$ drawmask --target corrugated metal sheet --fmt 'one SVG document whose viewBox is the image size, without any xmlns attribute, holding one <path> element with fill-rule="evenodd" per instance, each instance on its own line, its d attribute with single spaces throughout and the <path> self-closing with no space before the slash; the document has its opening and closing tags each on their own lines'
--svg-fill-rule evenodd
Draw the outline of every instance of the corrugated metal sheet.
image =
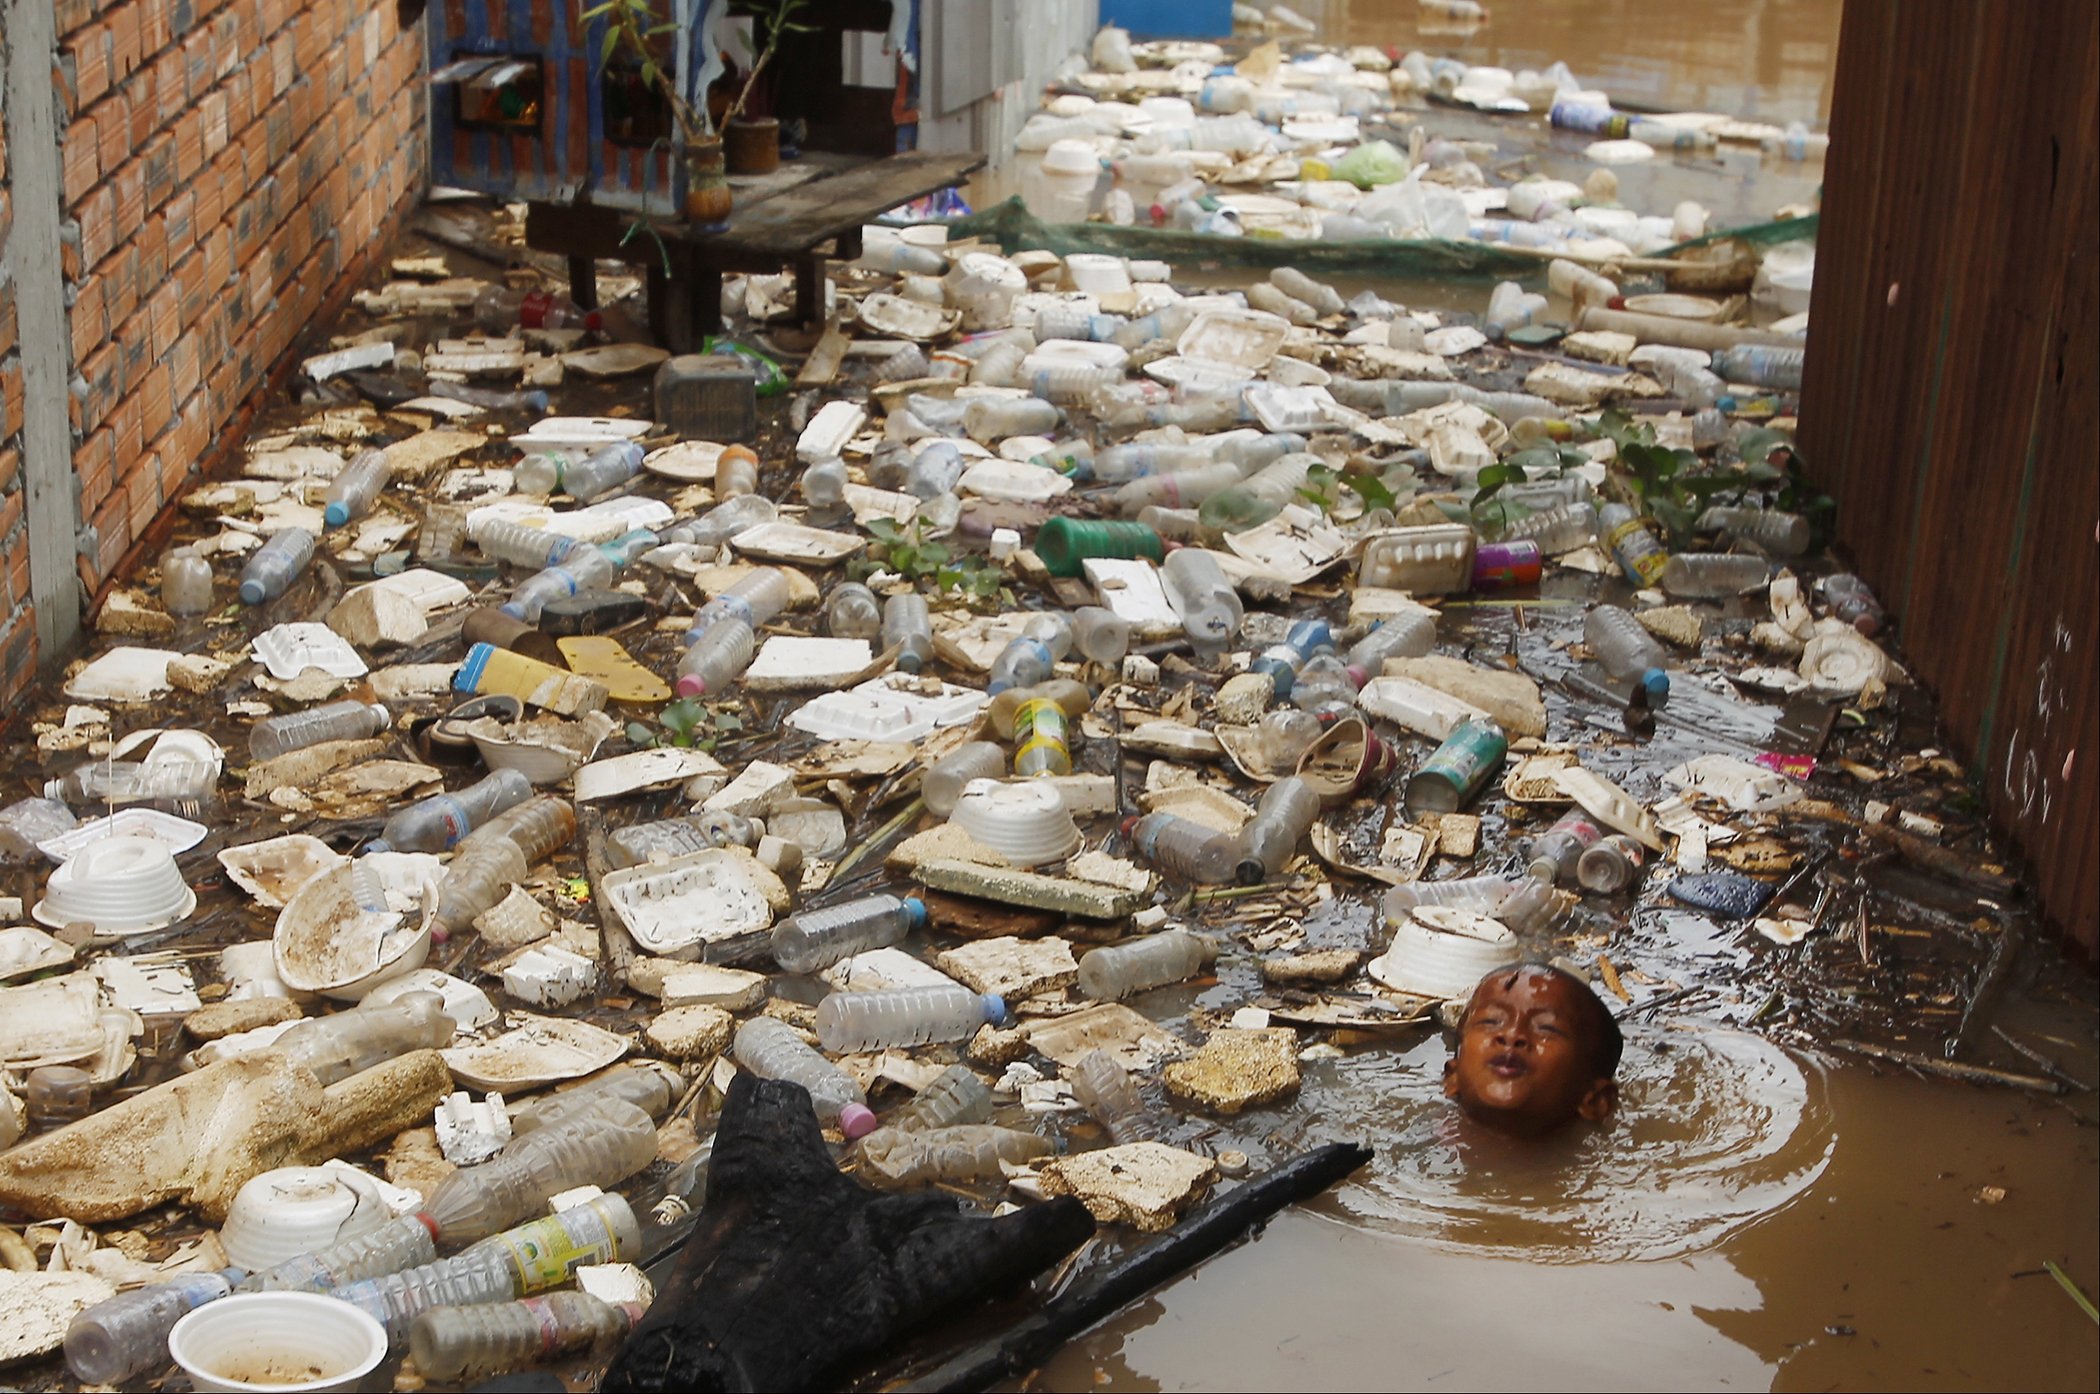
<svg viewBox="0 0 2100 1394">
<path fill-rule="evenodd" d="M 1812 470 L 1839 502 L 1839 539 L 1900 621 L 1903 643 L 1999 823 L 2021 851 L 2047 921 L 2091 954 L 2100 940 L 2100 533 L 2100 420 L 2096 420 L 2096 260 L 2100 221 L 2100 6 L 2080 4 L 1955 5 L 1846 0 L 1840 46 L 1800 434 Z"/>
</svg>

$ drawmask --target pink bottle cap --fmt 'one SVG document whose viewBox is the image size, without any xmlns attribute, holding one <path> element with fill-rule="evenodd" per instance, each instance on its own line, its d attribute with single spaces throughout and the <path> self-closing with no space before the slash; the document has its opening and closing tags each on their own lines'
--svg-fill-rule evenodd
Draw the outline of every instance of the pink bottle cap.
<svg viewBox="0 0 2100 1394">
<path fill-rule="evenodd" d="M 840 1112 L 840 1129 L 848 1140 L 858 1139 L 876 1128 L 878 1120 L 872 1110 L 861 1104 L 849 1104 Z"/>
<path fill-rule="evenodd" d="M 696 675 L 686 674 L 678 677 L 675 686 L 678 696 L 690 698 L 703 695 L 706 690 L 705 681 Z"/>
</svg>

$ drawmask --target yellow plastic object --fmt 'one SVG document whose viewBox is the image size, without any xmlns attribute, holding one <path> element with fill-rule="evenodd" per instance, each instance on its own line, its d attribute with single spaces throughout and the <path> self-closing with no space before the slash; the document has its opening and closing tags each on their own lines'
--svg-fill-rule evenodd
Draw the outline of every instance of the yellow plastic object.
<svg viewBox="0 0 2100 1394">
<path fill-rule="evenodd" d="M 663 702 L 671 699 L 673 691 L 666 683 L 632 657 L 617 640 L 601 636 L 570 636 L 557 639 L 557 646 L 571 671 L 604 684 L 612 701 L 630 703 Z"/>
</svg>

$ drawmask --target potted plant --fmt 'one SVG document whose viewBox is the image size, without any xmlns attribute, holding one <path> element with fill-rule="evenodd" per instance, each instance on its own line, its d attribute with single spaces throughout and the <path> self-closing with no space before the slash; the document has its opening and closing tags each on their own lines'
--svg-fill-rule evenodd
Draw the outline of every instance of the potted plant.
<svg viewBox="0 0 2100 1394">
<path fill-rule="evenodd" d="M 679 89 L 674 70 L 658 60 L 663 41 L 680 42 L 678 23 L 662 18 L 651 0 L 605 0 L 579 14 L 584 23 L 603 18 L 605 27 L 600 56 L 601 69 L 623 50 L 632 53 L 641 85 L 663 99 L 678 133 L 685 176 L 685 190 L 681 212 L 687 221 L 711 230 L 726 225 L 732 208 L 732 192 L 727 182 L 724 143 L 708 117 L 704 99 L 695 102 Z M 707 28 L 713 17 L 698 21 Z M 712 5 L 703 2 L 702 11 L 712 10 Z"/>
<path fill-rule="evenodd" d="M 742 174 L 762 174 L 777 169 L 780 157 L 780 127 L 777 118 L 762 108 L 771 106 L 772 85 L 766 70 L 787 34 L 816 32 L 816 26 L 796 21 L 795 16 L 810 0 L 751 0 L 742 7 L 752 18 L 754 32 L 746 47 L 750 65 L 739 91 L 724 118 L 722 129 L 726 141 L 729 170 Z M 755 115 L 749 112 L 755 99 L 761 104 Z"/>
</svg>

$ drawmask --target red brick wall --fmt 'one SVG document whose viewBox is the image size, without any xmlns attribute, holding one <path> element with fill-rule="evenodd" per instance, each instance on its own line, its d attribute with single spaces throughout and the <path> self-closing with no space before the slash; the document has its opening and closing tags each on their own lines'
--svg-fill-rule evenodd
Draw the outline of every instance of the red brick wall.
<svg viewBox="0 0 2100 1394">
<path fill-rule="evenodd" d="M 402 31 L 390 0 L 55 0 L 59 52 L 56 77 L 64 196 L 63 252 L 70 310 L 71 418 L 83 545 L 78 567 L 90 594 L 100 590 L 157 516 L 185 491 L 197 470 L 239 437 L 273 371 L 286 362 L 315 316 L 344 297 L 416 198 L 427 166 L 421 23 Z M 12 480 L 20 376 L 13 364 L 12 296 L 0 287 L 0 381 L 8 392 L 0 429 L 0 474 Z M 0 506 L 0 547 L 9 605 L 19 609 L 28 588 L 17 486 L 10 482 Z"/>
</svg>

